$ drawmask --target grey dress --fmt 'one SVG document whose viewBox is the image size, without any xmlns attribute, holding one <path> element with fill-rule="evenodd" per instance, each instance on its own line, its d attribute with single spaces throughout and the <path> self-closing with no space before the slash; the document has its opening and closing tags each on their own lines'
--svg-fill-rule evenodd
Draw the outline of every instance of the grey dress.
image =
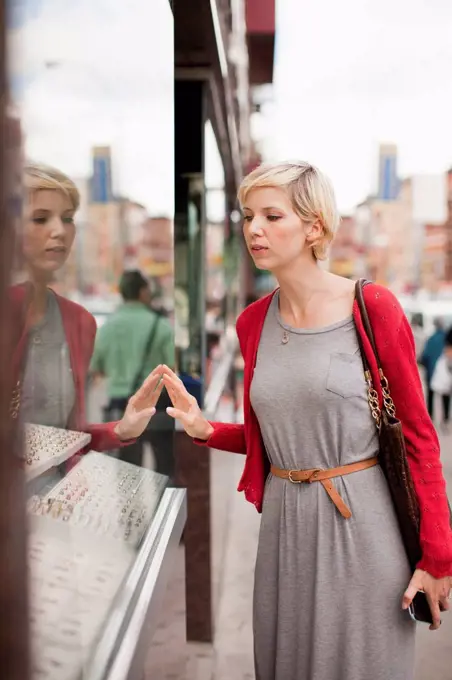
<svg viewBox="0 0 452 680">
<path fill-rule="evenodd" d="M 64 331 L 62 319 L 56 296 L 49 290 L 47 294 L 47 303 L 46 312 L 42 320 L 29 330 L 28 340 L 27 355 L 23 380 L 21 411 L 21 419 L 26 422 L 62 428 L 67 428 L 69 417 L 75 403 L 75 389 L 70 362 L 69 351 Z"/>
<path fill-rule="evenodd" d="M 22 422 L 63 428 L 67 428 L 71 412 L 75 404 L 75 389 L 68 348 L 61 315 L 56 296 L 48 290 L 46 312 L 42 320 L 29 330 L 26 361 L 24 370 L 20 417 Z M 61 477 L 60 471 L 54 468 L 28 484 L 28 495 L 46 493 Z"/>
<path fill-rule="evenodd" d="M 270 475 L 266 483 L 255 576 L 254 612 L 256 680 L 413 680 L 415 625 L 401 607 L 402 596 L 411 576 L 383 472 L 377 466 L 332 481 L 353 513 L 349 520 L 342 517 L 320 483 L 298 485 Z M 279 317 L 278 298 L 275 294 L 264 323 L 251 390 L 251 402 L 258 419 L 270 462 L 283 469 L 331 468 L 373 457 L 378 451 L 376 431 L 369 410 L 361 360 L 352 317 L 329 327 L 313 330 L 296 330 L 284 325 Z M 288 332 L 289 342 L 282 345 L 283 327 Z"/>
</svg>

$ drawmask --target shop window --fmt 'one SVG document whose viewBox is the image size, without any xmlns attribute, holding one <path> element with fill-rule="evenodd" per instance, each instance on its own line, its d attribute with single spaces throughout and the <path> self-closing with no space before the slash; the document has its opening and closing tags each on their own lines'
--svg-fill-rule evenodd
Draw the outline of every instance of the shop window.
<svg viewBox="0 0 452 680">
<path fill-rule="evenodd" d="M 30 0 L 12 5 L 9 41 L 10 117 L 22 128 L 22 168 L 11 165 L 9 171 L 23 187 L 22 206 L 15 191 L 16 241 L 8 298 L 13 311 L 11 331 L 16 342 L 11 362 L 14 381 L 10 418 L 17 424 L 24 443 L 20 452 L 26 483 L 33 678 L 59 679 L 102 676 L 125 647 L 130 648 L 131 622 L 159 542 L 168 530 L 179 545 L 185 493 L 174 488 L 173 421 L 167 414 L 168 396 L 162 391 L 156 415 L 147 421 L 160 384 L 157 377 L 144 383 L 157 363 L 174 364 L 174 269 L 173 234 L 174 204 L 174 114 L 173 18 L 169 0 L 120 2 Z"/>
</svg>

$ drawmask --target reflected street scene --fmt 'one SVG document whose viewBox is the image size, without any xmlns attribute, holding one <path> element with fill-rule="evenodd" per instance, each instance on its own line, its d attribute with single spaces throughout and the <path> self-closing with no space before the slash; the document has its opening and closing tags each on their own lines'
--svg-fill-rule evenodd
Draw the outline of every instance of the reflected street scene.
<svg viewBox="0 0 452 680">
<path fill-rule="evenodd" d="M 174 489 L 173 421 L 165 411 L 170 402 L 156 367 L 162 364 L 174 367 L 174 269 L 173 240 L 174 188 L 173 15 L 168 1 L 157 0 L 146 8 L 137 3 L 126 8 L 120 3 L 31 1 L 10 6 L 10 28 L 8 33 L 10 96 L 7 112 L 21 130 L 18 174 L 22 184 L 20 216 L 15 220 L 15 249 L 7 295 L 12 312 L 11 329 L 13 340 L 11 417 L 23 433 L 26 508 L 30 536 L 27 549 L 29 567 L 30 677 L 60 680 L 101 677 L 129 642 L 128 624 L 134 615 L 136 599 L 142 598 L 151 553 L 172 541 L 177 546 L 186 519 L 185 491 Z M 146 666 L 145 648 L 134 656 L 136 665 Z M 156 35 L 149 40 L 150 26 Z M 114 620 L 122 620 L 120 631 Z"/>
</svg>

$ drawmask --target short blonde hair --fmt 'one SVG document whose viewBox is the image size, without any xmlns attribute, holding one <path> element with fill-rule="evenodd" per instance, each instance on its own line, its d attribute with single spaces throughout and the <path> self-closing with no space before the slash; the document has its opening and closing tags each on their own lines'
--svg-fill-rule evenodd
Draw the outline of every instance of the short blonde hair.
<svg viewBox="0 0 452 680">
<path fill-rule="evenodd" d="M 80 194 L 74 182 L 66 175 L 57 169 L 52 167 L 41 164 L 28 163 L 25 166 L 23 175 L 25 188 L 30 192 L 42 190 L 54 190 L 63 192 L 70 200 L 74 210 L 78 210 L 80 203 Z"/>
<path fill-rule="evenodd" d="M 319 222 L 322 228 L 322 233 L 318 240 L 313 246 L 314 255 L 316 259 L 323 260 L 327 259 L 328 248 L 336 233 L 340 223 L 340 217 L 337 207 L 333 188 L 329 179 L 320 171 L 309 163 L 301 161 L 302 162 L 286 162 L 275 164 L 262 164 L 256 168 L 244 178 L 239 188 L 238 195 L 239 202 L 243 206 L 249 193 L 256 188 L 269 187 L 276 187 L 286 189 L 295 211 L 302 220 L 307 223 Z"/>
</svg>

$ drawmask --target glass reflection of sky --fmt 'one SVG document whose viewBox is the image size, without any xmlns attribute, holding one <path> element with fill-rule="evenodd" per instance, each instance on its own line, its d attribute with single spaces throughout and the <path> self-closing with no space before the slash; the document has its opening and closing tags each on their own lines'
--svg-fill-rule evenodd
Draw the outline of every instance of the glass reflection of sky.
<svg viewBox="0 0 452 680">
<path fill-rule="evenodd" d="M 11 72 L 10 76 L 12 95 L 19 106 L 26 135 L 26 152 L 28 157 L 55 165 L 76 178 L 88 177 L 91 167 L 90 151 L 92 146 L 111 145 L 114 160 L 115 191 L 146 206 L 150 214 L 173 216 L 173 19 L 168 0 L 158 0 L 148 3 L 132 0 L 127 4 L 117 0 L 79 0 L 75 3 L 70 0 L 16 0 L 11 5 L 9 34 Z"/>
</svg>

